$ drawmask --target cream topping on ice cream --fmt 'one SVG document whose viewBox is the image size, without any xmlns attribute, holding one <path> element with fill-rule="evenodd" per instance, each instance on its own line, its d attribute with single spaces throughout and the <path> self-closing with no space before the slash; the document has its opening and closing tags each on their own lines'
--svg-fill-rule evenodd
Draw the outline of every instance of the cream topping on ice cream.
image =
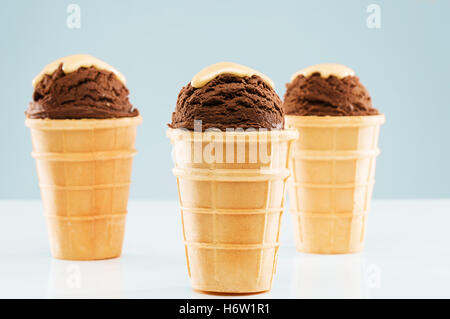
<svg viewBox="0 0 450 319">
<path fill-rule="evenodd" d="M 355 74 L 353 70 L 343 65 L 335 64 L 321 64 L 306 68 L 294 74 L 290 83 L 286 84 L 286 92 L 284 98 L 283 107 L 285 114 L 299 116 L 363 116 L 379 114 L 378 110 L 373 107 L 370 94 Z"/>
<path fill-rule="evenodd" d="M 44 68 L 32 81 L 33 87 L 35 87 L 44 77 L 44 75 L 50 75 L 56 71 L 61 63 L 65 74 L 73 72 L 77 70 L 82 67 L 94 67 L 100 70 L 105 70 L 114 73 L 119 80 L 124 84 L 126 84 L 126 80 L 124 76 L 116 69 L 110 65 L 105 62 L 98 59 L 90 55 L 84 54 L 73 55 L 64 57 L 52 62 L 46 66 Z"/>
<path fill-rule="evenodd" d="M 34 119 L 106 119 L 139 116 L 139 111 L 129 102 L 129 91 L 125 84 L 123 76 L 112 67 L 105 63 L 93 57 L 85 55 L 77 55 L 60 59 L 48 65 L 34 81 L 34 90 L 32 100 L 29 104 L 26 114 L 27 118 Z"/>
<path fill-rule="evenodd" d="M 268 85 L 273 89 L 274 85 L 273 81 L 265 75 L 255 70 L 245 66 L 236 63 L 228 62 L 220 62 L 209 66 L 203 69 L 195 75 L 191 81 L 192 87 L 196 88 L 200 88 L 202 87 L 213 79 L 222 74 L 231 74 L 240 77 L 250 77 L 254 75 L 258 76 Z"/>
<path fill-rule="evenodd" d="M 308 77 L 315 73 L 320 73 L 321 77 L 326 78 L 332 75 L 338 78 L 343 78 L 347 76 L 355 76 L 355 72 L 350 68 L 344 65 L 340 64 L 319 64 L 310 66 L 299 71 L 293 74 L 291 78 L 292 82 L 297 76 L 302 75 Z"/>
</svg>

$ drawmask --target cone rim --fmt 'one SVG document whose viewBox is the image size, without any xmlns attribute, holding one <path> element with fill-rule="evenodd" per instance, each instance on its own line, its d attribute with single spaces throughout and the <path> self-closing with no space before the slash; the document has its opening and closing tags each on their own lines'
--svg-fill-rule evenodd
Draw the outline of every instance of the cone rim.
<svg viewBox="0 0 450 319">
<path fill-rule="evenodd" d="M 229 132 L 219 131 L 197 132 L 191 131 L 186 129 L 178 128 L 175 129 L 169 128 L 166 131 L 166 135 L 172 140 L 181 139 L 191 141 L 195 141 L 201 138 L 213 136 L 222 135 L 226 138 L 233 137 L 251 137 L 272 139 L 293 140 L 297 139 L 298 135 L 297 130 L 289 128 L 284 129 L 280 130 L 269 130 L 261 132 L 257 131 L 245 132 Z M 228 141 L 225 138 L 224 142 Z"/>
<path fill-rule="evenodd" d="M 104 128 L 119 127 L 136 126 L 142 123 L 143 119 L 142 116 L 139 115 L 134 117 L 113 118 L 105 119 L 34 119 L 26 118 L 25 123 L 26 126 L 32 129 L 49 130 L 78 130 L 83 129 Z"/>
<path fill-rule="evenodd" d="M 377 115 L 355 116 L 309 116 L 287 115 L 285 116 L 286 124 L 294 126 L 305 127 L 336 127 L 345 126 L 343 127 L 351 126 L 362 127 L 367 126 L 380 125 L 385 122 L 385 114 L 379 114 Z"/>
</svg>

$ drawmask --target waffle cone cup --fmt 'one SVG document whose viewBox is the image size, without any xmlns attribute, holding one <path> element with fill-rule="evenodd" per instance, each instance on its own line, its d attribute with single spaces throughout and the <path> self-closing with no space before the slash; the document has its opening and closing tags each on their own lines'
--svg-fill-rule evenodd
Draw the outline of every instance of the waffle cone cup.
<svg viewBox="0 0 450 319">
<path fill-rule="evenodd" d="M 94 260 L 112 258 L 120 256 L 123 242 L 133 156 L 136 152 L 134 148 L 136 128 L 143 119 L 139 116 L 133 118 L 65 120 L 27 119 L 25 123 L 31 130 L 33 149 L 32 155 L 35 159 L 48 230 L 52 256 L 59 259 L 80 260 Z"/>
<path fill-rule="evenodd" d="M 384 115 L 373 116 L 349 116 L 329 117 L 307 116 L 286 116 L 286 127 L 298 129 L 299 137 L 295 145 L 294 153 L 291 157 L 292 178 L 288 184 L 290 207 L 294 222 L 297 250 L 308 253 L 331 254 L 354 253 L 361 251 L 364 246 L 364 237 L 374 182 L 376 157 L 379 153 L 378 144 L 379 128 L 385 119 Z"/>
<path fill-rule="evenodd" d="M 288 157 L 298 133 L 293 130 L 262 132 L 226 132 L 196 133 L 179 129 L 169 129 L 168 133 L 174 148 L 175 167 L 173 171 L 177 179 L 186 256 L 189 275 L 194 289 L 204 291 L 222 293 L 252 293 L 270 290 L 276 267 L 281 217 L 284 209 L 285 185 L 289 175 Z M 255 148 L 267 150 L 267 156 L 253 156 Z M 213 159 L 207 160 L 205 154 L 212 155 Z"/>
</svg>

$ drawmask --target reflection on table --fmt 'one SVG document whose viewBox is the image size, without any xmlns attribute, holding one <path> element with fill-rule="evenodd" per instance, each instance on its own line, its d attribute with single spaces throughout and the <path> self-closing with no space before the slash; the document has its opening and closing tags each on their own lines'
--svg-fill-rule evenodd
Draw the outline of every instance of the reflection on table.
<svg viewBox="0 0 450 319">
<path fill-rule="evenodd" d="M 47 297 L 52 298 L 123 298 L 123 288 L 122 267 L 120 258 L 97 261 L 70 261 L 53 259 L 51 263 L 48 286 L 48 292 Z"/>
<path fill-rule="evenodd" d="M 367 266 L 364 254 L 333 255 L 322 255 L 302 254 L 298 253 L 294 261 L 294 267 L 292 289 L 293 298 L 369 298 L 369 288 L 374 288 L 379 282 L 379 269 L 374 265 Z"/>
</svg>

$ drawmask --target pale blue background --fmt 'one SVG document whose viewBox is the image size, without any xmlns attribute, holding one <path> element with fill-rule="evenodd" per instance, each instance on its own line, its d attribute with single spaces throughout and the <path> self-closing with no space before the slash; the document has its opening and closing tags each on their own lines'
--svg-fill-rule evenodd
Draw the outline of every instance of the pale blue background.
<svg viewBox="0 0 450 319">
<path fill-rule="evenodd" d="M 176 199 L 176 184 L 171 172 L 170 144 L 164 133 L 174 107 L 179 89 L 201 68 L 218 61 L 229 60 L 248 65 L 265 73 L 275 81 L 279 95 L 283 96 L 286 83 L 294 71 L 309 65 L 324 62 L 338 62 L 351 66 L 371 92 L 375 106 L 386 114 L 387 122 L 382 128 L 380 142 L 382 153 L 378 160 L 375 198 L 440 198 L 450 196 L 449 142 L 450 92 L 450 40 L 450 0 L 366 1 L 362 0 L 330 1 L 159 1 L 155 3 L 148 1 L 11 1 L 2 1 L 0 16 L 1 47 L 0 52 L 0 198 L 40 198 L 28 129 L 24 125 L 24 112 L 32 94 L 31 80 L 44 65 L 62 56 L 77 53 L 90 53 L 117 67 L 127 78 L 133 104 L 139 108 L 144 118 L 144 123 L 139 129 L 131 197 L 135 199 Z M 68 29 L 66 25 L 66 8 L 71 2 L 81 5 L 81 29 Z M 381 29 L 368 29 L 366 7 L 372 3 L 381 5 Z"/>
</svg>

